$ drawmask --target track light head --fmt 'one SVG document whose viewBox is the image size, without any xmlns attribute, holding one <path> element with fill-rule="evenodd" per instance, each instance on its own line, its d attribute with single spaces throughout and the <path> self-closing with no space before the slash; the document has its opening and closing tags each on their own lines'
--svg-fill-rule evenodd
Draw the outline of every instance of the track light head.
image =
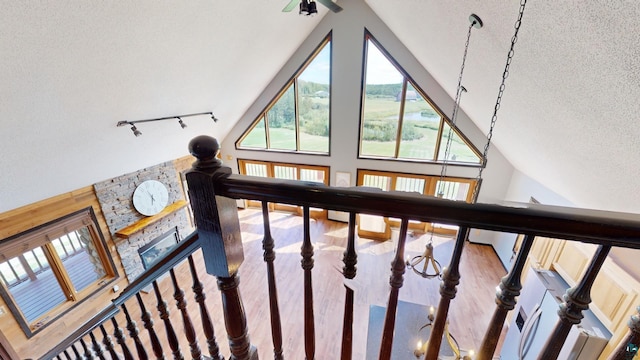
<svg viewBox="0 0 640 360">
<path fill-rule="evenodd" d="M 308 8 L 308 15 L 313 17 L 314 16 L 317 14 L 317 6 L 315 1 L 309 1 Z"/>
<path fill-rule="evenodd" d="M 299 13 L 301 15 L 305 15 L 305 16 L 309 15 L 309 5 L 308 0 L 301 0 L 300 5 L 299 3 L 300 8 Z"/>
<path fill-rule="evenodd" d="M 211 117 L 214 122 L 217 122 L 218 120 L 217 116 L 216 118 L 215 116 L 212 112 L 211 115 Z"/>
<path fill-rule="evenodd" d="M 187 126 L 180 117 L 177 117 L 179 123 L 182 129 L 188 128 L 187 127 Z"/>
<path fill-rule="evenodd" d="M 142 135 L 141 131 L 138 130 L 136 126 L 132 124 L 131 129 L 132 130 L 134 135 L 137 137 L 141 136 Z"/>
</svg>

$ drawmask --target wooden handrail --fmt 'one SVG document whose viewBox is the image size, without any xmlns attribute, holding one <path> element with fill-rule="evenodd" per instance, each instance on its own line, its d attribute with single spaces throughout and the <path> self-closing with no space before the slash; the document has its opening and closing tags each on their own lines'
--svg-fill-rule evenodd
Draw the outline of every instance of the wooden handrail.
<svg viewBox="0 0 640 360">
<path fill-rule="evenodd" d="M 361 213 L 449 224 L 472 228 L 520 234 L 524 233 L 533 235 L 640 249 L 640 221 L 626 213 L 611 212 L 534 204 L 521 204 L 501 205 L 477 203 L 473 204 L 436 198 L 415 193 L 373 191 L 367 188 L 345 188 L 331 187 L 318 183 L 230 174 L 214 183 L 216 194 L 237 199 L 247 199 L 314 207 L 340 211 Z"/>
</svg>

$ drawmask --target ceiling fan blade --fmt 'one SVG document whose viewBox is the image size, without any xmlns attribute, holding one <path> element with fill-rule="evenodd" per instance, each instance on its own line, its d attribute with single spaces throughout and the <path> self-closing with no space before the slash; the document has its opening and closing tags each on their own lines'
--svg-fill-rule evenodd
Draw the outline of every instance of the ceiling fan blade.
<svg viewBox="0 0 640 360">
<path fill-rule="evenodd" d="M 334 1 L 328 0 L 316 0 L 319 2 L 329 9 L 330 10 L 336 13 L 341 11 L 344 9 L 333 2 Z"/>
<path fill-rule="evenodd" d="M 281 11 L 284 12 L 289 12 L 293 10 L 297 6 L 300 1 L 301 0 L 291 0 L 287 6 Z"/>
</svg>

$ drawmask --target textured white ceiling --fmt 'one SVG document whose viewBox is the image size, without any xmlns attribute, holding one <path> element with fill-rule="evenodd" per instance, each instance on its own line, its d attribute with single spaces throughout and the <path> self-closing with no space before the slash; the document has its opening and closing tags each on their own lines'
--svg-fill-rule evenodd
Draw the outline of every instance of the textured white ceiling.
<svg viewBox="0 0 640 360">
<path fill-rule="evenodd" d="M 637 38 L 640 28 L 640 2 L 636 1 L 531 1 L 527 3 L 501 108 L 499 112 L 493 142 L 516 168 L 565 197 L 577 206 L 640 213 L 640 193 L 636 185 L 640 176 L 640 128 L 636 125 L 640 107 L 640 43 Z M 367 0 L 368 4 L 450 94 L 454 94 L 471 12 L 479 15 L 485 23 L 483 29 L 473 29 L 463 83 L 469 91 L 462 98 L 462 108 L 485 133 L 489 126 L 519 7 L 519 1 L 491 0 L 418 1 L 412 0 Z"/>
<path fill-rule="evenodd" d="M 189 139 L 201 134 L 208 134 L 222 139 L 327 12 L 322 6 L 317 17 L 307 18 L 280 11 L 287 1 L 196 0 L 187 2 L 174 0 L 106 1 L 61 0 L 57 1 L 0 1 L 0 155 L 0 212 L 66 192 L 145 167 L 186 155 Z M 115 127 L 117 121 L 145 119 L 212 110 L 221 121 L 215 124 L 208 117 L 184 119 L 189 127 L 182 131 L 174 121 L 140 125 L 143 136 L 135 138 L 127 127 Z"/>
<path fill-rule="evenodd" d="M 0 23 L 0 161 L 2 189 L 0 193 L 0 212 L 183 155 L 186 142 L 204 132 L 222 139 L 327 12 L 321 5 L 319 17 L 309 18 L 279 12 L 289 0 L 235 1 L 231 0 L 103 2 L 95 1 L 62 0 L 58 1 L 1 1 Z M 640 129 L 636 125 L 640 92 L 639 58 L 640 1 L 530 1 L 527 6 L 496 129 L 493 144 L 520 170 L 578 206 L 640 213 L 640 194 L 635 185 L 640 174 Z M 463 85 L 470 91 L 463 96 L 462 107 L 484 132 L 488 128 L 519 5 L 517 0 L 365 0 L 373 10 L 451 95 L 455 90 L 470 13 L 476 13 L 484 20 L 484 28 L 473 30 Z M 145 136 L 135 139 L 126 128 L 115 128 L 115 122 L 211 110 L 223 121 L 216 124 L 193 118 L 185 131 L 175 131 L 175 123 L 140 127 Z M 338 0 L 342 3 L 362 0 Z"/>
</svg>

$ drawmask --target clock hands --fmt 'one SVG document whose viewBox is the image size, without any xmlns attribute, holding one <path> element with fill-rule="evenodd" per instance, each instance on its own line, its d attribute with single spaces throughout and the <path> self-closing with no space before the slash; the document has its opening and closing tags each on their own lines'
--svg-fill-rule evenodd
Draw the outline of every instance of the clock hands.
<svg viewBox="0 0 640 360">
<path fill-rule="evenodd" d="M 151 197 L 151 200 L 152 204 L 154 203 L 155 199 L 154 200 L 154 195 L 147 190 L 144 191 Z"/>
<path fill-rule="evenodd" d="M 166 206 L 168 199 L 168 193 L 167 189 L 163 184 L 156 180 L 146 180 L 136 187 L 133 198 L 133 204 L 136 210 L 142 214 L 148 216 L 155 215 Z"/>
</svg>

